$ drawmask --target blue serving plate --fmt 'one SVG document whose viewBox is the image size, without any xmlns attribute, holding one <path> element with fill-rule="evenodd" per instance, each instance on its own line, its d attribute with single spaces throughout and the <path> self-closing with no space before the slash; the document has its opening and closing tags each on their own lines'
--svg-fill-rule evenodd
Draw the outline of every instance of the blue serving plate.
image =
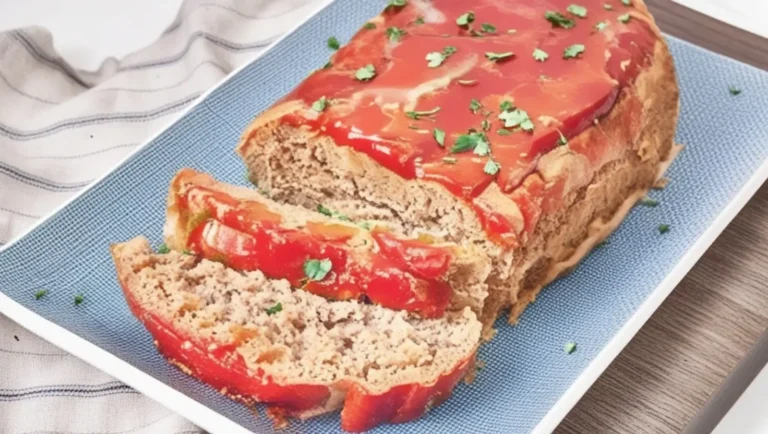
<svg viewBox="0 0 768 434">
<path fill-rule="evenodd" d="M 571 274 L 549 286 L 513 328 L 500 319 L 496 339 L 481 348 L 479 358 L 487 363 L 472 385 L 460 384 L 454 397 L 416 422 L 376 428 L 374 433 L 508 433 L 547 432 L 553 429 L 630 339 L 768 176 L 768 74 L 670 37 L 681 89 L 682 109 L 677 139 L 687 146 L 667 173 L 672 182 L 665 190 L 651 193 L 661 203 L 657 208 L 635 208 L 604 248 L 595 251 Z M 273 433 L 272 422 L 169 366 L 156 351 L 151 338 L 125 304 L 109 254 L 109 244 L 143 234 L 160 243 L 168 182 L 178 169 L 190 166 L 230 183 L 246 185 L 244 166 L 233 151 L 241 132 L 254 117 L 295 86 L 315 68 L 327 62 L 326 37 L 334 35 L 344 42 L 383 6 L 380 1 L 335 0 L 287 35 L 254 61 L 234 73 L 168 127 L 103 178 L 0 252 L 0 312 L 45 338 L 161 402 L 212 433 Z M 333 414 L 294 423 L 280 433 L 339 433 L 339 417 Z M 563 352 L 564 343 L 574 341 L 579 349 L 569 356 Z M 73 296 L 84 292 L 88 302 L 74 307 Z M 34 293 L 42 288 L 50 290 L 46 299 L 35 300 Z M 738 97 L 728 93 L 729 84 L 744 89 Z M 668 223 L 672 230 L 662 236 L 656 227 Z"/>
</svg>

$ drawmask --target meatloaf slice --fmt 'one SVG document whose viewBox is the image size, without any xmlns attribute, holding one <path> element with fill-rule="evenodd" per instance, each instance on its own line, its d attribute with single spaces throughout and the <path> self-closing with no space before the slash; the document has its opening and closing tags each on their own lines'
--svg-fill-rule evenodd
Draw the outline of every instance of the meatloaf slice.
<svg viewBox="0 0 768 434">
<path fill-rule="evenodd" d="M 547 0 L 541 2 L 480 0 L 471 4 L 447 0 L 413 1 L 402 7 L 390 7 L 357 34 L 331 58 L 330 67 L 316 71 L 287 96 L 256 118 L 244 133 L 237 149 L 247 165 L 252 180 L 277 200 L 313 208 L 322 203 L 354 219 L 380 219 L 399 225 L 403 231 L 430 231 L 460 244 L 478 246 L 492 259 L 492 270 L 482 318 L 487 333 L 501 310 L 511 306 L 510 322 L 515 322 L 525 306 L 567 264 L 574 264 L 622 218 L 631 204 L 653 184 L 664 164 L 671 159 L 678 108 L 678 93 L 672 59 L 656 25 L 641 0 L 605 9 L 603 0 L 579 1 L 586 11 L 566 11 L 567 2 Z"/>
<path fill-rule="evenodd" d="M 321 207 L 325 214 L 294 206 L 279 204 L 250 189 L 217 182 L 210 176 L 184 168 L 175 177 L 170 186 L 165 233 L 166 243 L 170 248 L 180 251 L 188 250 L 211 260 L 217 260 L 239 270 L 261 270 L 268 278 L 285 278 L 294 286 L 331 299 L 368 301 L 394 309 L 416 312 L 425 317 L 441 317 L 447 309 L 460 310 L 469 305 L 479 315 L 487 294 L 486 280 L 490 271 L 490 262 L 482 251 L 471 246 L 461 247 L 425 236 L 413 238 L 401 236 L 384 222 L 365 221 L 362 226 L 352 222 L 345 216 Z"/>
<path fill-rule="evenodd" d="M 153 254 L 146 239 L 141 237 L 111 247 L 120 282 L 131 310 L 153 336 L 161 353 L 187 373 L 217 388 L 224 394 L 248 403 L 263 402 L 273 407 L 272 411 L 299 417 L 308 417 L 342 408 L 342 429 L 361 432 L 383 422 L 402 422 L 414 419 L 449 396 L 453 388 L 473 362 L 482 326 L 469 308 L 448 314 L 442 319 L 422 319 L 403 312 L 352 301 L 331 301 L 302 290 L 293 290 L 286 280 L 269 280 L 259 271 L 238 272 L 220 263 L 173 251 L 166 254 Z"/>
</svg>

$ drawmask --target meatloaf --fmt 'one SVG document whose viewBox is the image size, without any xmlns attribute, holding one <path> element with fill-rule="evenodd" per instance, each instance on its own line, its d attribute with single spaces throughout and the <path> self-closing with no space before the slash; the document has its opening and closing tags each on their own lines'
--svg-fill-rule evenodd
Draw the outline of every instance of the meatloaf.
<svg viewBox="0 0 768 434">
<path fill-rule="evenodd" d="M 352 301 L 331 301 L 306 291 L 292 289 L 288 281 L 267 279 L 260 271 L 239 272 L 219 263 L 175 251 L 162 254 L 153 253 L 146 239 L 140 237 L 111 247 L 121 285 L 130 308 L 152 334 L 160 352 L 181 369 L 218 389 L 224 394 L 247 403 L 262 402 L 271 405 L 271 414 L 309 417 L 341 408 L 342 429 L 361 432 L 383 422 L 402 422 L 414 419 L 449 396 L 452 389 L 472 365 L 480 337 L 481 324 L 469 307 L 437 319 L 424 319 L 405 312 Z"/>
<path fill-rule="evenodd" d="M 361 28 L 329 61 L 268 110 L 258 116 L 246 130 L 237 149 L 246 164 L 252 181 L 270 192 L 274 200 L 314 209 L 321 203 L 353 220 L 384 220 L 406 232 L 426 231 L 461 245 L 478 247 L 493 263 L 481 317 L 488 338 L 495 318 L 508 307 L 513 323 L 542 287 L 575 262 L 623 218 L 630 206 L 656 181 L 660 170 L 674 155 L 673 141 L 678 112 L 678 92 L 670 51 L 642 0 L 586 0 L 501 1 L 411 0 L 391 3 L 383 13 Z"/>
<path fill-rule="evenodd" d="M 425 317 L 441 317 L 446 309 L 459 310 L 468 306 L 480 315 L 487 290 L 486 280 L 490 271 L 490 261 L 473 246 L 462 247 L 424 236 L 417 238 L 404 237 L 382 222 L 368 221 L 355 224 L 345 216 L 321 205 L 320 212 L 277 203 L 251 189 L 219 183 L 208 175 L 184 168 L 172 180 L 169 193 L 165 237 L 167 247 L 200 255 L 204 258 L 221 262 L 237 270 L 259 270 L 269 278 L 286 279 L 295 286 L 330 299 L 341 300 L 355 299 L 382 305 L 392 309 L 416 312 Z"/>
</svg>

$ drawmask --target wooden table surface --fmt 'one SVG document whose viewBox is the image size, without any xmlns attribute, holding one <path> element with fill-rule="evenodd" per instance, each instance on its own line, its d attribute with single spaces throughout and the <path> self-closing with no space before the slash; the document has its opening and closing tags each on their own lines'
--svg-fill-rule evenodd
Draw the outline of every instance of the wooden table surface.
<svg viewBox="0 0 768 434">
<path fill-rule="evenodd" d="M 765 184 L 630 343 L 558 427 L 555 433 L 680 433 L 768 327 L 768 194 L 768 184 Z M 768 40 L 730 26 L 667 0 L 646 0 L 662 30 L 667 33 L 764 69 L 768 70 Z"/>
</svg>

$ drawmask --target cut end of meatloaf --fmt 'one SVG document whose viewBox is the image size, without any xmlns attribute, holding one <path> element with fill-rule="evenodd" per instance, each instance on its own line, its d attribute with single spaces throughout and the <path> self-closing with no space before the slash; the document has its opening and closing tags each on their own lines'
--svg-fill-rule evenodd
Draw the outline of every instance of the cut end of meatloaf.
<svg viewBox="0 0 768 434">
<path fill-rule="evenodd" d="M 353 301 L 330 301 L 301 290 L 292 289 L 286 280 L 269 280 L 260 272 L 238 272 L 218 263 L 173 251 L 166 254 L 153 254 L 146 239 L 141 237 L 111 247 L 121 283 L 134 313 L 144 322 L 151 317 L 184 336 L 191 346 L 200 346 L 214 352 L 216 347 L 235 345 L 237 355 L 244 361 L 249 373 L 263 373 L 262 379 L 278 385 L 326 385 L 332 392 L 343 393 L 354 384 L 371 394 L 383 393 L 396 386 L 414 383 L 429 385 L 462 362 L 472 358 L 479 341 L 481 326 L 470 309 L 451 313 L 440 319 L 423 319 L 401 312 Z M 230 384 L 229 391 L 238 391 L 238 384 Z"/>
<path fill-rule="evenodd" d="M 380 235 L 391 234 L 394 240 L 408 242 L 407 247 L 388 254 L 405 255 L 401 259 L 408 263 L 404 267 L 437 267 L 442 269 L 437 280 L 447 283 L 451 290 L 449 310 L 460 310 L 468 306 L 479 315 L 488 292 L 487 279 L 491 268 L 490 261 L 482 250 L 472 245 L 461 246 L 444 241 L 438 237 L 422 234 L 418 237 L 410 237 L 403 234 L 400 228 L 385 221 L 367 219 L 365 227 L 355 223 L 335 209 L 325 210 L 326 214 L 276 202 L 250 189 L 222 183 L 205 174 L 189 169 L 183 169 L 174 177 L 169 190 L 167 217 L 164 232 L 166 243 L 170 248 L 179 251 L 193 249 L 190 234 L 198 226 L 210 219 L 225 225 L 237 224 L 240 231 L 245 230 L 245 238 L 255 230 L 276 243 L 285 243 L 290 230 L 298 237 L 311 237 L 320 243 L 329 242 L 328 246 L 342 248 L 348 252 L 346 266 L 367 267 L 365 263 L 357 264 L 353 261 L 369 261 L 371 256 L 380 254 Z M 448 267 L 443 270 L 441 264 L 430 263 L 430 252 L 440 256 L 447 255 Z M 227 260 L 227 253 L 219 251 L 215 254 L 230 266 L 237 268 L 233 262 Z M 243 250 L 242 242 L 233 241 L 233 250 Z M 264 267 L 257 267 L 271 277 L 288 277 L 269 274 Z M 262 224 L 277 225 L 274 229 L 263 229 Z M 255 245 L 256 249 L 271 250 L 264 246 Z M 292 259 L 287 257 L 277 260 L 283 263 Z M 381 275 L 383 270 L 370 270 Z M 213 237 L 213 230 L 205 233 Z M 208 260 L 215 258 L 203 254 Z M 331 243 L 333 239 L 344 240 Z"/>
</svg>

